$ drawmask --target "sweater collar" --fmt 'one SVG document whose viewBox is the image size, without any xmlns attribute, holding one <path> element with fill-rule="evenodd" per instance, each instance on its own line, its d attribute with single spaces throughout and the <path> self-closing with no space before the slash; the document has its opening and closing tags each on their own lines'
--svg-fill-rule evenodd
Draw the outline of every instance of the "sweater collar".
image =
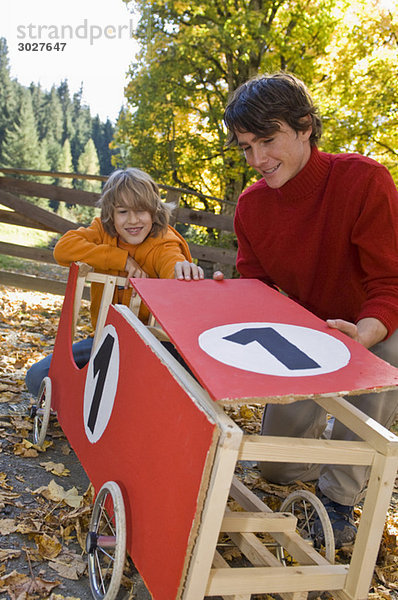
<svg viewBox="0 0 398 600">
<path fill-rule="evenodd" d="M 330 164 L 328 155 L 320 152 L 315 145 L 312 149 L 310 159 L 299 173 L 280 188 L 275 191 L 286 201 L 292 200 L 296 201 L 300 198 L 303 198 L 311 196 L 324 186 L 325 181 L 328 175 Z"/>
</svg>

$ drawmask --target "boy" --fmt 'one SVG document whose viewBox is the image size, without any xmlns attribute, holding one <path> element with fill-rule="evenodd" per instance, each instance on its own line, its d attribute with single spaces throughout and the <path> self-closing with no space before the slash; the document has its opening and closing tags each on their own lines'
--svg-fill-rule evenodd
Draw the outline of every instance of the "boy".
<svg viewBox="0 0 398 600">
<path fill-rule="evenodd" d="M 116 170 L 107 181 L 97 205 L 101 208 L 101 216 L 94 218 L 90 226 L 69 231 L 60 238 L 54 249 L 54 256 L 59 264 L 67 266 L 76 261 L 85 262 L 101 273 L 117 275 L 127 278 L 125 288 L 115 290 L 113 302 L 129 305 L 132 289 L 127 286 L 129 277 L 176 278 L 181 280 L 204 279 L 203 270 L 193 263 L 187 243 L 178 232 L 169 225 L 170 208 L 161 201 L 158 187 L 148 174 L 138 169 Z M 42 379 L 48 374 L 51 359 L 51 354 L 28 369 L 26 377 L 26 385 L 31 394 L 37 396 Z M 72 345 L 72 350 L 77 366 L 81 368 L 88 362 L 94 338 L 90 337 Z M 93 328 L 95 328 L 101 301 L 102 283 L 92 283 L 90 312 Z M 148 315 L 144 306 L 138 315 L 144 322 Z"/>
<path fill-rule="evenodd" d="M 398 365 L 398 192 L 387 169 L 371 159 L 355 154 L 332 155 L 320 152 L 316 146 L 321 134 L 321 121 L 307 89 L 299 79 L 285 72 L 252 79 L 238 88 L 227 105 L 224 118 L 229 134 L 229 141 L 237 143 L 243 150 L 247 163 L 259 172 L 262 178 L 244 191 L 239 199 L 235 216 L 235 228 L 238 240 L 237 268 L 242 277 L 255 278 L 280 289 L 333 327 L 345 333 L 394 366 Z M 353 507 L 361 499 L 368 477 L 368 469 L 360 466 L 263 463 L 261 467 L 264 477 L 274 482 L 286 484 L 298 479 L 306 481 L 318 478 L 317 493 L 327 509 L 333 527 L 337 549 L 352 544 L 357 533 L 353 520 Z M 318 438 L 326 428 L 326 412 L 310 400 L 284 405 L 268 405 L 264 412 L 261 433 L 267 435 Z M 350 397 L 350 402 L 386 427 L 391 426 L 398 409 L 398 391 Z M 332 432 L 332 439 L 351 440 L 358 438 L 336 420 Z M 321 536 L 321 525 L 315 521 L 315 534 Z"/>
</svg>

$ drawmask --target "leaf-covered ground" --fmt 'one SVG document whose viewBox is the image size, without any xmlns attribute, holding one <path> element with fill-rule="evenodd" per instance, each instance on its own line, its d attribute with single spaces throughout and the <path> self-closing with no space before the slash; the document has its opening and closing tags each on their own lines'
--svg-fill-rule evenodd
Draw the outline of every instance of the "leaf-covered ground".
<svg viewBox="0 0 398 600">
<path fill-rule="evenodd" d="M 18 290 L 0 286 L 0 335 L 2 352 L 0 360 L 0 599 L 21 600 L 48 598 L 55 600 L 79 598 L 85 600 L 91 599 L 86 570 L 84 543 L 92 502 L 92 491 L 84 471 L 56 422 L 52 423 L 49 435 L 42 451 L 31 443 L 31 421 L 28 416 L 29 398 L 24 385 L 25 370 L 52 350 L 62 303 L 61 297 Z M 398 599 L 398 551 L 397 546 L 398 524 L 397 504 L 398 492 L 396 487 L 389 511 L 369 598 Z M 240 467 L 238 474 L 248 486 L 261 496 L 272 509 L 278 509 L 281 502 L 293 488 L 268 484 L 260 476 L 254 465 Z M 122 597 L 140 600 L 148 600 L 149 596 L 142 582 L 132 566 L 127 564 Z M 230 416 L 249 432 L 258 431 L 261 414 L 260 406 L 246 406 L 230 411 Z M 239 552 L 228 545 L 220 547 L 226 559 L 233 562 L 240 559 Z M 90 327 L 87 305 L 83 312 L 79 334 L 86 335 Z M 336 559 L 346 563 L 349 557 L 339 554 Z M 360 507 L 356 507 L 357 516 L 360 517 Z M 257 600 L 267 596 L 256 596 Z"/>
</svg>

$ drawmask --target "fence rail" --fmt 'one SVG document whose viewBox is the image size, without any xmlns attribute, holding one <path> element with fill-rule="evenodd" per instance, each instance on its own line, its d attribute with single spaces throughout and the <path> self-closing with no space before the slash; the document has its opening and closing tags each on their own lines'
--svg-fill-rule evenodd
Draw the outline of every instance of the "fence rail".
<svg viewBox="0 0 398 600">
<path fill-rule="evenodd" d="M 6 174 L 0 177 L 0 204 L 9 210 L 0 209 L 0 222 L 24 227 L 28 229 L 37 229 L 59 234 L 78 227 L 82 224 L 64 218 L 53 212 L 43 209 L 21 196 L 36 197 L 70 204 L 94 207 L 101 194 L 10 177 L 6 175 L 28 175 L 34 177 L 48 176 L 52 178 L 91 179 L 105 181 L 108 177 L 56 172 L 36 171 L 21 169 L 0 168 L 0 173 Z M 172 217 L 172 224 L 196 225 L 219 231 L 233 232 L 233 216 L 220 214 L 178 206 L 183 194 L 224 203 L 222 200 L 181 188 L 159 185 L 160 188 L 166 191 L 166 201 L 176 204 Z M 218 268 L 230 271 L 235 263 L 236 251 L 232 249 L 194 244 L 190 244 L 191 255 L 199 261 L 208 273 Z M 0 274 L 0 284 L 21 288 L 58 294 L 63 292 L 65 283 L 52 280 L 13 273 L 3 270 Z M 51 249 L 23 246 L 11 243 L 0 242 L 0 254 L 36 261 L 40 263 L 55 263 Z"/>
</svg>

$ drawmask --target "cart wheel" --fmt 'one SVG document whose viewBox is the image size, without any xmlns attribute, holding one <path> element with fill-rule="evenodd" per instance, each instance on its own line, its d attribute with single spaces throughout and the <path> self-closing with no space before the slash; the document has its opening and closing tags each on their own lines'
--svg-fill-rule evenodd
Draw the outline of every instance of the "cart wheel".
<svg viewBox="0 0 398 600">
<path fill-rule="evenodd" d="M 296 490 L 287 496 L 280 508 L 280 512 L 290 512 L 297 517 L 297 531 L 302 538 L 314 545 L 312 526 L 314 519 L 318 517 L 322 525 L 325 543 L 325 558 L 332 564 L 334 564 L 335 556 L 335 544 L 332 526 L 327 511 L 319 498 L 312 493 L 305 490 Z M 278 544 L 277 551 L 277 555 L 283 564 L 289 563 L 292 559 L 286 555 L 286 551 Z"/>
<path fill-rule="evenodd" d="M 42 446 L 46 436 L 51 410 L 51 380 L 49 377 L 45 377 L 42 381 L 39 391 L 37 405 L 32 410 L 31 414 L 33 418 L 33 440 L 36 445 Z"/>
<path fill-rule="evenodd" d="M 118 594 L 124 567 L 126 551 L 126 524 L 124 504 L 120 487 L 112 480 L 103 485 L 98 494 L 95 501 L 91 518 L 89 531 L 86 540 L 86 548 L 88 555 L 88 568 L 91 591 L 96 600 L 114 600 Z"/>
</svg>

